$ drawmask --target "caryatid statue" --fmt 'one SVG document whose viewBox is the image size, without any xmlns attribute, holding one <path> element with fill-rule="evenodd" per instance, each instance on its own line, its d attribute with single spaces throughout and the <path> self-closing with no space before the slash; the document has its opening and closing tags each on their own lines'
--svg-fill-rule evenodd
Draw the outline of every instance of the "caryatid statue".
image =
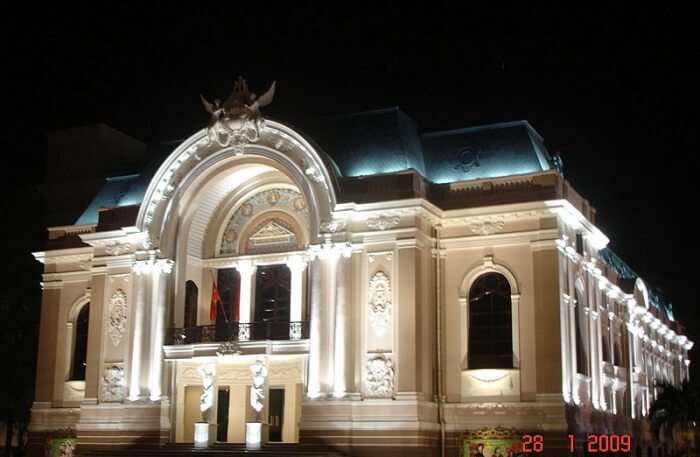
<svg viewBox="0 0 700 457">
<path fill-rule="evenodd" d="M 214 388 L 216 369 L 214 364 L 206 364 L 199 367 L 198 371 L 202 377 L 203 389 L 200 399 L 200 410 L 204 421 L 209 421 L 209 414 L 214 402 Z"/>
<path fill-rule="evenodd" d="M 216 98 L 213 103 L 208 102 L 201 94 L 200 97 L 203 104 L 210 117 L 207 130 L 210 143 L 214 141 L 223 147 L 231 145 L 241 148 L 245 143 L 256 142 L 260 137 L 260 132 L 264 125 L 264 120 L 261 115 L 260 108 L 269 105 L 273 99 L 276 85 L 274 81 L 266 92 L 258 98 L 255 93 L 250 92 L 246 80 L 239 76 L 230 95 L 223 104 Z"/>
<path fill-rule="evenodd" d="M 264 359 L 260 358 L 257 358 L 254 364 L 250 366 L 250 368 L 252 375 L 252 382 L 250 399 L 250 403 L 252 407 L 256 412 L 258 416 L 264 407 L 265 391 L 265 383 L 268 374 Z"/>
</svg>

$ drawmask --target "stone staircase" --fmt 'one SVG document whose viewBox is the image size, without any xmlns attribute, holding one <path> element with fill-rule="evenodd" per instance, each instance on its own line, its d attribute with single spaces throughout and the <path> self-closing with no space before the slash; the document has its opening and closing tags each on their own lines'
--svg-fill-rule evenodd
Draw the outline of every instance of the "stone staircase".
<svg viewBox="0 0 700 457">
<path fill-rule="evenodd" d="M 205 449 L 196 449 L 191 443 L 170 443 L 160 447 L 149 447 L 143 446 L 125 447 L 117 449 L 97 450 L 87 450 L 81 451 L 78 445 L 76 456 L 85 457 L 134 457 L 138 456 L 151 457 L 220 457 L 229 456 L 234 457 L 238 456 L 245 457 L 261 456 L 302 457 L 344 457 L 344 454 L 334 451 L 328 451 L 313 445 L 293 444 L 268 444 L 257 450 L 248 450 L 241 444 L 216 443 Z"/>
</svg>

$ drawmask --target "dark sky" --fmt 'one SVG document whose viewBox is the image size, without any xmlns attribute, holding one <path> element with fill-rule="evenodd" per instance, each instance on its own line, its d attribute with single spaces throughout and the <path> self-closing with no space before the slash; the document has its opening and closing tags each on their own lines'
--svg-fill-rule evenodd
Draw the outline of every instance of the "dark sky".
<svg viewBox="0 0 700 457">
<path fill-rule="evenodd" d="M 694 269 L 685 267 L 686 259 L 698 254 L 690 230 L 697 203 L 697 100 L 691 95 L 698 76 L 690 71 L 697 58 L 696 45 L 682 39 L 682 17 L 691 13 L 668 8 L 640 9 L 633 2 L 599 9 L 531 8 L 448 8 L 435 1 L 423 7 L 381 7 L 377 4 L 324 2 L 325 9 L 298 3 L 283 9 L 276 3 L 236 2 L 230 11 L 192 3 L 188 9 L 174 10 L 168 3 L 148 10 L 119 3 L 102 9 L 49 11 L 49 27 L 29 26 L 30 36 L 17 50 L 29 55 L 39 53 L 34 43 L 41 41 L 43 87 L 48 130 L 100 121 L 146 141 L 185 138 L 207 122 L 197 94 L 226 97 L 237 75 L 244 75 L 258 94 L 274 79 L 278 85 L 274 102 L 267 114 L 291 125 L 308 117 L 399 105 L 426 131 L 527 118 L 543 136 L 550 152 L 559 152 L 564 160 L 566 178 L 598 209 L 598 226 L 612 239 L 611 247 L 646 279 L 662 288 L 674 301 L 676 312 L 698 342 Z"/>
</svg>

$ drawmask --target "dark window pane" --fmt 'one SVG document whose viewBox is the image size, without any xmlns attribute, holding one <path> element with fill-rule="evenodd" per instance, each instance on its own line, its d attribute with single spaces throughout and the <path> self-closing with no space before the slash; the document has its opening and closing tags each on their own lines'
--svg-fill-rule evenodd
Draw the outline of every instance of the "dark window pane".
<svg viewBox="0 0 700 457">
<path fill-rule="evenodd" d="M 189 328 L 197 326 L 197 314 L 198 292 L 198 288 L 194 281 L 188 280 L 186 284 L 185 298 L 184 327 Z"/>
<path fill-rule="evenodd" d="M 89 302 L 83 306 L 78 315 L 74 324 L 75 335 L 72 358 L 71 376 L 71 380 L 85 380 L 86 363 L 87 355 L 88 334 L 89 320 Z"/>
<path fill-rule="evenodd" d="M 503 275 L 496 273 L 489 273 L 478 277 L 471 288 L 469 296 L 469 359 L 468 364 L 470 369 L 489 368 L 512 368 L 512 341 L 511 292 L 509 283 Z"/>
</svg>

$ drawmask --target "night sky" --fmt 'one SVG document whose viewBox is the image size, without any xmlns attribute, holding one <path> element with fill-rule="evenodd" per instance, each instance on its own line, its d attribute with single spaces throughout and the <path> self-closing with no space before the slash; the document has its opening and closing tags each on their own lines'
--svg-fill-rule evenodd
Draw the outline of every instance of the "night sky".
<svg viewBox="0 0 700 457">
<path fill-rule="evenodd" d="M 612 240 L 611 247 L 648 281 L 672 298 L 677 317 L 685 324 L 692 339 L 700 344 L 695 308 L 697 304 L 695 269 L 686 265 L 697 253 L 691 220 L 697 207 L 697 100 L 690 95 L 698 77 L 689 71 L 698 51 L 681 39 L 681 18 L 689 12 L 621 5 L 603 9 L 525 8 L 453 9 L 432 1 L 428 7 L 380 7 L 373 3 L 346 2 L 337 15 L 334 1 L 321 8 L 296 3 L 290 9 L 259 2 L 235 2 L 236 9 L 224 10 L 192 3 L 188 10 L 175 10 L 165 4 L 151 10 L 123 5 L 88 10 L 50 11 L 51 22 L 46 29 L 31 25 L 26 40 L 18 42 L 17 52 L 40 56 L 43 94 L 40 106 L 46 115 L 46 131 L 101 121 L 147 142 L 186 138 L 208 121 L 198 96 L 226 98 L 237 75 L 243 75 L 257 94 L 277 79 L 276 98 L 265 114 L 292 125 L 315 116 L 394 106 L 402 107 L 424 131 L 526 119 L 540 132 L 550 152 L 562 154 L 566 177 L 598 209 L 597 224 Z M 22 176 L 39 176 L 40 155 L 13 166 L 38 170 Z"/>
</svg>

